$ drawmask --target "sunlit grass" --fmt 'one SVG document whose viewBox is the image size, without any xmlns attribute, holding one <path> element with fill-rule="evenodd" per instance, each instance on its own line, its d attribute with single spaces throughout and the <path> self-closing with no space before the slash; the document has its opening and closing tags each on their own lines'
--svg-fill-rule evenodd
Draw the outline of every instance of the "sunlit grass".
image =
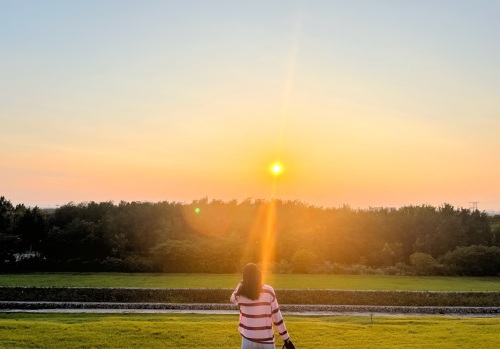
<svg viewBox="0 0 500 349">
<path fill-rule="evenodd" d="M 500 291 L 500 277 L 420 277 L 398 276 L 360 275 L 310 275 L 277 274 L 269 275 L 265 280 L 275 288 L 296 289 L 340 289 L 363 290 L 418 290 L 441 291 Z M 102 273 L 36 273 L 34 274 L 0 274 L 0 286 L 47 286 L 96 287 L 133 287 L 156 288 L 233 288 L 241 278 L 241 274 L 178 274 Z"/>
<path fill-rule="evenodd" d="M 213 348 L 226 349 L 239 347 L 240 339 L 237 329 L 238 315 L 145 315 L 47 314 L 0 314 L 0 348 Z M 292 316 L 284 316 L 289 330 L 298 348 L 427 348 L 445 349 L 450 348 L 500 348 L 500 318 L 400 317 L 374 317 L 372 324 L 369 316 L 302 317 Z M 277 339 L 277 347 L 281 348 L 281 340 Z"/>
</svg>

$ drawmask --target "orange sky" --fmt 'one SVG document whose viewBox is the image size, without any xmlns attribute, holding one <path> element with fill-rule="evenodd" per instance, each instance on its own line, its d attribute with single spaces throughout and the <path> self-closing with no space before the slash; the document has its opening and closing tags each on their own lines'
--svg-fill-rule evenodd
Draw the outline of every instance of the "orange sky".
<svg viewBox="0 0 500 349">
<path fill-rule="evenodd" d="M 62 6 L 56 1 L 41 9 L 28 9 L 14 3 L 0 5 L 0 12 L 9 14 L 0 24 L 0 32 L 13 32 L 11 40 L 0 46 L 0 144 L 0 194 L 13 202 L 45 207 L 85 201 L 189 201 L 204 197 L 220 199 L 270 198 L 274 179 L 268 168 L 277 159 L 283 164 L 284 172 L 276 180 L 276 197 L 326 206 L 350 205 L 354 207 L 451 204 L 468 208 L 471 201 L 478 201 L 480 210 L 500 210 L 500 162 L 495 159 L 499 153 L 500 29 L 494 15 L 497 5 L 454 6 L 454 16 L 449 17 L 449 5 L 410 3 L 387 7 L 366 2 L 364 6 L 277 1 L 263 9 L 244 3 L 230 7 L 217 2 L 210 6 L 200 2 L 198 7 L 161 2 L 127 4 L 114 8 L 108 3 L 91 2 Z"/>
</svg>

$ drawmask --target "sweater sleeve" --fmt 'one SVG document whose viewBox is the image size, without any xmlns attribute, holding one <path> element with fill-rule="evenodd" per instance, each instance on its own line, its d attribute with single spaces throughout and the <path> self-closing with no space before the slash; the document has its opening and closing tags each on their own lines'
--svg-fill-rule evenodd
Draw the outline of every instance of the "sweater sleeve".
<svg viewBox="0 0 500 349">
<path fill-rule="evenodd" d="M 230 302 L 234 304 L 238 305 L 238 301 L 236 297 L 237 297 L 236 294 L 238 290 L 241 285 L 241 282 L 240 282 L 235 289 L 230 297 Z"/>
<path fill-rule="evenodd" d="M 276 297 L 275 294 L 271 302 L 271 307 L 273 324 L 274 324 L 281 338 L 285 341 L 289 339 L 290 337 L 287 331 L 282 314 L 280 310 L 278 302 Z"/>
</svg>

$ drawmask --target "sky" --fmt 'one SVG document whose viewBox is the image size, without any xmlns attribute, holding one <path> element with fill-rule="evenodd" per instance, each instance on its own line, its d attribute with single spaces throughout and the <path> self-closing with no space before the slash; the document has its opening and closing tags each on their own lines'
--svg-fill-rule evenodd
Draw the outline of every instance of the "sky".
<svg viewBox="0 0 500 349">
<path fill-rule="evenodd" d="M 0 0 L 0 194 L 15 204 L 46 207 L 91 201 L 169 201 L 188 202 L 205 197 L 219 200 L 268 199 L 273 197 L 327 207 L 347 205 L 356 208 L 449 204 L 467 208 L 475 201 L 481 210 L 500 210 L 500 20 L 500 1 L 417 0 L 287 1 L 107 1 L 27 1 Z M 284 170 L 277 176 L 269 170 L 278 161 Z"/>
</svg>

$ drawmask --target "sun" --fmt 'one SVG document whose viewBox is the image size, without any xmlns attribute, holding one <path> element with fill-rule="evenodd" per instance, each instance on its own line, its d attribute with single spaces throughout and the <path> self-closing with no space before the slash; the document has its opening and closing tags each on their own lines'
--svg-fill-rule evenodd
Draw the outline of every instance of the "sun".
<svg viewBox="0 0 500 349">
<path fill-rule="evenodd" d="M 271 170 L 272 174 L 276 175 L 276 176 L 281 174 L 283 172 L 283 168 L 281 164 L 277 162 L 271 166 Z"/>
</svg>

